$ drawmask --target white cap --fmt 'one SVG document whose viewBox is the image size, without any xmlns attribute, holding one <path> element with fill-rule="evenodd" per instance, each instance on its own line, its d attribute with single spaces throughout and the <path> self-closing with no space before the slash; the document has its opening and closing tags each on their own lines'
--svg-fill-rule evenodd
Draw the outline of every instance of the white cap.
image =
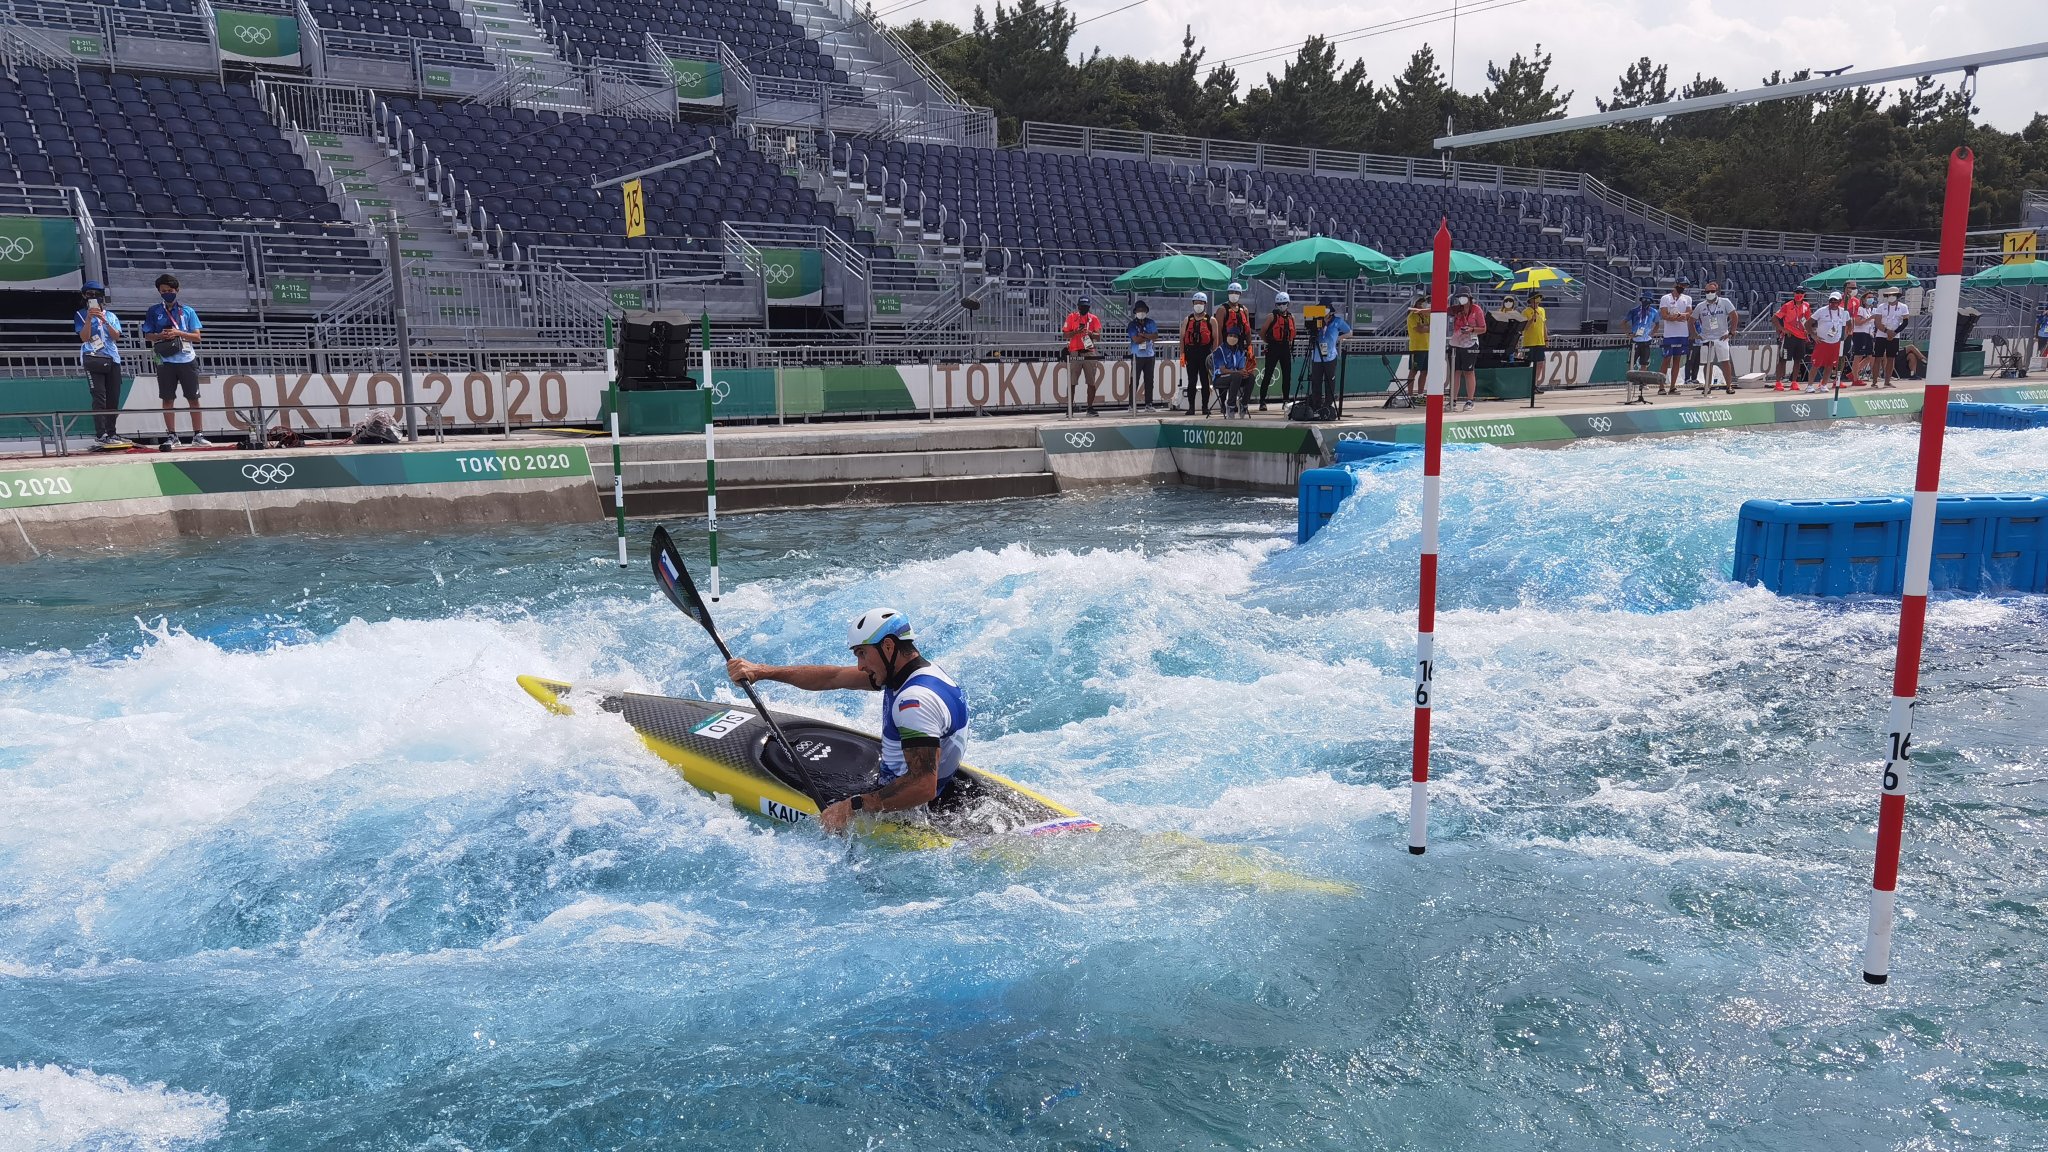
<svg viewBox="0 0 2048 1152">
<path fill-rule="evenodd" d="M 1828 297 L 1829 301 L 1840 301 L 1843 297 L 1841 291 L 1831 291 Z"/>
</svg>

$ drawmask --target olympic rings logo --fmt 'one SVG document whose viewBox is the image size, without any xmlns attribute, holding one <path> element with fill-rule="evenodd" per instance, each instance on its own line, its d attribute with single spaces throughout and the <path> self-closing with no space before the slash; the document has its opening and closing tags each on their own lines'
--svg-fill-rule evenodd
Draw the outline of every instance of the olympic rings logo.
<svg viewBox="0 0 2048 1152">
<path fill-rule="evenodd" d="M 1067 443 L 1074 448 L 1085 448 L 1092 447 L 1096 441 L 1096 435 L 1092 432 L 1067 432 L 1064 437 Z"/>
<path fill-rule="evenodd" d="M 797 271 L 793 266 L 786 264 L 765 264 L 760 272 L 766 283 L 780 285 L 789 283 L 797 277 Z"/>
<path fill-rule="evenodd" d="M 676 70 L 675 75 L 676 81 L 680 86 L 694 88 L 703 85 L 706 75 L 700 70 L 690 69 L 692 70 Z"/>
<path fill-rule="evenodd" d="M 243 43 L 252 45 L 269 43 L 272 38 L 272 31 L 266 27 L 243 24 L 236 27 L 234 31 L 234 37 Z"/>
<path fill-rule="evenodd" d="M 252 463 L 243 465 L 240 472 L 244 477 L 257 485 L 284 484 L 290 480 L 296 471 L 291 463 Z"/>
<path fill-rule="evenodd" d="M 715 403 L 722 403 L 730 393 L 730 381 L 714 380 L 710 388 Z"/>
<path fill-rule="evenodd" d="M 1604 433 L 1612 430 L 1613 426 L 1612 419 L 1604 416 L 1594 416 L 1588 418 L 1587 424 L 1595 431 Z"/>
<path fill-rule="evenodd" d="M 12 263 L 24 261 L 35 251 L 34 241 L 27 237 L 0 238 L 0 260 Z"/>
<path fill-rule="evenodd" d="M 1808 417 L 1811 413 L 1811 407 L 1807 404 L 1802 402 L 1791 404 L 1791 410 L 1795 417 L 1802 418 Z"/>
</svg>

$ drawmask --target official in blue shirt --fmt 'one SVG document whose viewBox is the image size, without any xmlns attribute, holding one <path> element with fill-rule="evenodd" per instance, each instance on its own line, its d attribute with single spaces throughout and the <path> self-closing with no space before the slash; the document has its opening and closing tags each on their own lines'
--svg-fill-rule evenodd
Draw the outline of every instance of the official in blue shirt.
<svg viewBox="0 0 2048 1152">
<path fill-rule="evenodd" d="M 165 449 L 178 447 L 178 437 L 175 430 L 175 398 L 181 389 L 187 401 L 192 431 L 192 445 L 199 447 L 211 446 L 203 435 L 195 345 L 201 340 L 202 324 L 195 310 L 178 302 L 179 281 L 167 272 L 157 279 L 156 286 L 161 302 L 147 310 L 141 333 L 157 355 L 156 377 L 166 431 Z"/>
<path fill-rule="evenodd" d="M 1334 418 L 1335 413 L 1331 408 L 1337 393 L 1336 372 L 1341 353 L 1341 339 L 1353 331 L 1348 321 L 1337 312 L 1333 301 L 1326 299 L 1321 302 L 1324 315 L 1314 321 L 1309 370 L 1309 399 L 1319 418 Z"/>
<path fill-rule="evenodd" d="M 1652 292 L 1646 288 L 1641 294 L 1638 306 L 1627 314 L 1626 321 L 1630 328 L 1632 353 L 1631 364 L 1633 368 L 1647 369 L 1651 367 L 1651 351 L 1657 339 L 1658 325 L 1661 317 Z"/>
<path fill-rule="evenodd" d="M 1143 405 L 1147 410 L 1155 409 L 1154 396 L 1158 327 L 1157 322 L 1150 317 L 1147 302 L 1140 300 L 1133 303 L 1131 320 L 1127 324 L 1127 335 L 1134 374 L 1133 387 L 1135 397 L 1141 393 Z"/>
<path fill-rule="evenodd" d="M 80 342 L 79 362 L 88 379 L 97 448 L 114 446 L 118 439 L 115 432 L 121 400 L 121 353 L 118 342 L 123 333 L 121 320 L 105 303 L 106 289 L 98 281 L 86 280 L 81 287 L 83 305 L 74 315 L 74 330 Z"/>
</svg>

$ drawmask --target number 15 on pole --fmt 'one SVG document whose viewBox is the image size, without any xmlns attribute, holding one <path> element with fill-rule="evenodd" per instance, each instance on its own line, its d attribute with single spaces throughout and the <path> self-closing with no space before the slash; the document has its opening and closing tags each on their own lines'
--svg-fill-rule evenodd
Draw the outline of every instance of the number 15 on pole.
<svg viewBox="0 0 2048 1152">
<path fill-rule="evenodd" d="M 638 178 L 622 184 L 625 235 L 629 238 L 644 237 L 646 233 L 646 220 L 645 197 L 642 183 Z"/>
</svg>

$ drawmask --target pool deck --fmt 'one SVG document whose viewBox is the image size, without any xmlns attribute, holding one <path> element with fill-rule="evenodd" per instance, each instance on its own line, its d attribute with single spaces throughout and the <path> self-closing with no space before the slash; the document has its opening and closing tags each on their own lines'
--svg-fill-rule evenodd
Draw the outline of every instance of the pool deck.
<svg viewBox="0 0 2048 1152">
<path fill-rule="evenodd" d="M 313 444 L 293 449 L 100 453 L 0 457 L 0 560 L 23 560 L 51 552 L 147 546 L 173 537 L 407 531 L 462 524 L 590 521 L 612 514 L 619 489 L 631 516 L 701 513 L 706 473 L 703 435 L 630 437 L 623 444 L 624 484 L 615 489 L 608 437 L 531 431 L 400 445 Z M 1425 409 L 1383 407 L 1380 397 L 1351 397 L 1339 422 L 1290 424 L 1278 404 L 1242 419 L 1108 408 L 1095 417 L 1036 413 L 724 426 L 716 432 L 718 501 L 725 512 L 867 503 L 952 502 L 1035 495 L 1112 483 L 1173 483 L 1292 492 L 1302 471 L 1329 463 L 1341 439 L 1420 442 Z M 1631 405 L 1624 386 L 1602 385 L 1549 392 L 1529 401 L 1479 401 L 1473 411 L 1447 413 L 1446 443 L 1555 447 L 1575 442 L 1744 429 L 1824 427 L 1838 421 L 1907 421 L 1919 417 L 1924 384 L 1911 380 L 1889 389 L 1862 387 L 1827 393 L 1779 391 L 1752 382 L 1734 394 L 1685 392 Z M 2048 381 L 1979 378 L 1955 382 L 1952 399 L 2048 404 Z"/>
</svg>

